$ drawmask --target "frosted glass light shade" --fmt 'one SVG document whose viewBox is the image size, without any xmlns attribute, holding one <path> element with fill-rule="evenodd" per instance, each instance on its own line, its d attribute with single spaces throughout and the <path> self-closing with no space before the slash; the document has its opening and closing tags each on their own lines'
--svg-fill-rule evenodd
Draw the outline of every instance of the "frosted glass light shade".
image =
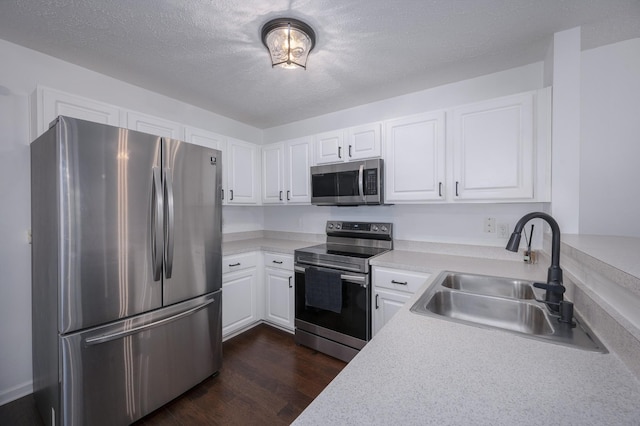
<svg viewBox="0 0 640 426">
<path fill-rule="evenodd" d="M 280 67 L 290 69 L 300 67 L 306 69 L 306 64 L 309 53 L 313 48 L 315 44 L 315 32 L 306 24 L 298 20 L 285 18 L 280 18 L 267 22 L 262 29 L 262 41 L 269 51 L 271 57 L 272 67 Z"/>
</svg>

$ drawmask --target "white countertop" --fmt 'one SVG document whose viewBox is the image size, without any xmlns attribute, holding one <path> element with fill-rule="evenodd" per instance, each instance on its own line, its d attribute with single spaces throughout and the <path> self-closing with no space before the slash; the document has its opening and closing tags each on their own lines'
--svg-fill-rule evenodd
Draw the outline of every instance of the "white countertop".
<svg viewBox="0 0 640 426">
<path fill-rule="evenodd" d="M 527 265 L 522 262 L 492 260 L 405 251 L 393 251 L 373 259 L 373 265 L 430 272 L 434 274 L 417 293 L 365 347 L 295 421 L 296 425 L 359 424 L 459 424 L 490 425 L 563 424 L 571 425 L 640 424 L 640 383 L 615 353 L 601 354 L 530 339 L 498 330 L 470 326 L 412 313 L 409 309 L 442 269 L 539 280 L 545 280 L 547 265 Z"/>
<path fill-rule="evenodd" d="M 223 255 L 229 255 L 242 253 L 259 250 L 274 252 L 293 255 L 295 250 L 301 248 L 318 244 L 318 242 L 312 241 L 266 238 L 253 238 L 243 240 L 223 242 L 222 247 Z"/>
</svg>

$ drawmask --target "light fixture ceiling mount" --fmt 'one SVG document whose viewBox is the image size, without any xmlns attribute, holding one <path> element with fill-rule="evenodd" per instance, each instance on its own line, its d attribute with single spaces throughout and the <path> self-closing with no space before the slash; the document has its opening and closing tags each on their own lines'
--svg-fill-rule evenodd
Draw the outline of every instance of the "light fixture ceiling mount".
<svg viewBox="0 0 640 426">
<path fill-rule="evenodd" d="M 306 64 L 309 52 L 314 48 L 316 38 L 315 33 L 309 25 L 299 20 L 291 18 L 277 18 L 266 23 L 262 28 L 262 42 L 269 51 L 271 57 L 272 67 L 280 67 L 290 69 L 301 67 L 306 70 Z"/>
</svg>

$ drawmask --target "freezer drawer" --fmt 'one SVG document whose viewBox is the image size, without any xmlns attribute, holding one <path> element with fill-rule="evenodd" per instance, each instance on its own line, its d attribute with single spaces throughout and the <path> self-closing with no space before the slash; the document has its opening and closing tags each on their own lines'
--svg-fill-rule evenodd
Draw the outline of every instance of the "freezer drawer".
<svg viewBox="0 0 640 426">
<path fill-rule="evenodd" d="M 222 356 L 221 337 L 221 291 L 214 293 L 150 313 L 89 330 L 61 337 L 61 367 L 62 381 L 61 416 L 55 424 L 76 425 L 124 425 L 129 424 L 168 402 L 216 372 L 220 369 Z"/>
</svg>

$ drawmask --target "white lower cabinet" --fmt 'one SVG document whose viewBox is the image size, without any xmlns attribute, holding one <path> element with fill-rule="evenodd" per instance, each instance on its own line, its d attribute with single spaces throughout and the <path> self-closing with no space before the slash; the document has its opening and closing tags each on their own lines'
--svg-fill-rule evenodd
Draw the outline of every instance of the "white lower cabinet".
<svg viewBox="0 0 640 426">
<path fill-rule="evenodd" d="M 288 330 L 294 331 L 294 283 L 293 256 L 268 252 L 264 254 L 265 276 L 265 320 Z"/>
<path fill-rule="evenodd" d="M 387 323 L 416 291 L 421 288 L 431 275 L 431 273 L 399 270 L 381 267 L 373 267 L 373 287 L 374 291 L 372 299 L 373 318 L 372 333 L 374 335 Z"/>
<path fill-rule="evenodd" d="M 261 319 L 258 310 L 258 292 L 259 288 L 258 261 L 259 252 L 252 252 L 235 255 L 223 256 L 222 310 L 222 332 L 224 337 L 247 327 Z"/>
</svg>

